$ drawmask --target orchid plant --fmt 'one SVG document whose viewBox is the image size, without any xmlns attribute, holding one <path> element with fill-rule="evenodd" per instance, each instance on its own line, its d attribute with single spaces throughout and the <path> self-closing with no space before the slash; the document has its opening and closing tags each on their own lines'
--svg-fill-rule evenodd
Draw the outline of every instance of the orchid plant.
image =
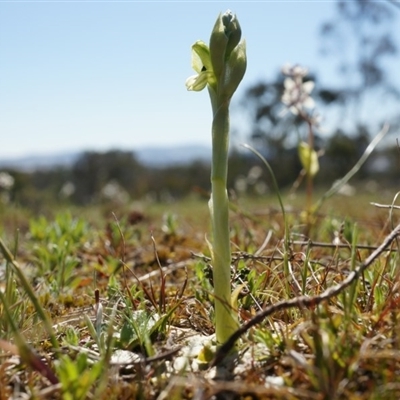
<svg viewBox="0 0 400 400">
<path fill-rule="evenodd" d="M 308 142 L 300 141 L 298 148 L 298 153 L 307 181 L 307 200 L 308 220 L 307 225 L 311 224 L 310 217 L 312 203 L 313 181 L 314 176 L 318 173 L 319 169 L 318 153 L 314 148 L 314 128 L 318 127 L 319 123 L 319 117 L 315 110 L 315 104 L 314 100 L 311 96 L 315 83 L 311 80 L 304 80 L 308 74 L 308 69 L 298 65 L 285 65 L 282 69 L 282 73 L 285 77 L 284 84 L 284 91 L 281 100 L 286 106 L 286 110 L 297 116 L 307 123 L 308 129 Z"/>
<path fill-rule="evenodd" d="M 196 41 L 192 47 L 192 66 L 197 74 L 188 78 L 186 82 L 187 89 L 191 91 L 200 91 L 207 87 L 211 101 L 213 117 L 212 126 L 212 165 L 211 178 L 212 192 L 209 204 L 212 226 L 212 242 L 210 246 L 212 258 L 215 306 L 215 317 L 216 339 L 219 344 L 224 343 L 238 327 L 238 321 L 237 312 L 232 305 L 231 292 L 231 256 L 229 223 L 228 219 L 229 209 L 229 203 L 226 186 L 227 180 L 229 136 L 229 107 L 231 99 L 246 71 L 246 48 L 245 41 L 241 39 L 241 30 L 239 22 L 234 14 L 229 10 L 218 17 L 211 34 L 209 47 L 202 41 Z"/>
</svg>

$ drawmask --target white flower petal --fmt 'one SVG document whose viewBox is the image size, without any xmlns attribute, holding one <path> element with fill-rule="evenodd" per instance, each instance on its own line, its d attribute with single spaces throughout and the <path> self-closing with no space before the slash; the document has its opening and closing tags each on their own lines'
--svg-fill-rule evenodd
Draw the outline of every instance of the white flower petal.
<svg viewBox="0 0 400 400">
<path fill-rule="evenodd" d="M 303 77 L 307 75 L 308 73 L 308 69 L 299 65 L 295 65 L 292 69 L 292 74 L 295 76 Z"/>
<path fill-rule="evenodd" d="M 199 74 L 201 71 L 203 67 L 203 64 L 200 57 L 199 56 L 195 51 L 192 51 L 192 61 L 191 59 L 192 68 Z"/>
<path fill-rule="evenodd" d="M 187 90 L 192 91 L 200 91 L 204 89 L 207 84 L 208 80 L 208 74 L 204 72 L 197 75 L 190 76 L 186 81 L 185 84 L 187 88 Z"/>
<path fill-rule="evenodd" d="M 289 91 L 290 90 L 291 90 L 296 86 L 295 81 L 291 78 L 285 78 L 284 83 L 284 88 Z"/>
<path fill-rule="evenodd" d="M 306 108 L 313 108 L 315 107 L 315 103 L 313 99 L 309 96 L 305 98 L 302 102 L 302 106 Z"/>
<path fill-rule="evenodd" d="M 302 87 L 304 91 L 305 92 L 309 94 L 314 89 L 315 83 L 312 81 L 307 81 L 302 84 Z"/>
<path fill-rule="evenodd" d="M 283 65 L 281 69 L 282 74 L 285 75 L 290 76 L 291 74 L 292 68 L 293 68 L 291 64 L 289 63 L 287 63 Z"/>
<path fill-rule="evenodd" d="M 193 86 L 194 86 L 198 77 L 198 75 L 193 75 L 186 79 L 186 81 L 185 84 L 187 88 L 187 90 L 193 90 Z"/>
<path fill-rule="evenodd" d="M 281 100 L 284 104 L 288 105 L 292 103 L 293 101 L 292 97 L 291 97 L 290 93 L 285 92 L 282 97 Z"/>
</svg>

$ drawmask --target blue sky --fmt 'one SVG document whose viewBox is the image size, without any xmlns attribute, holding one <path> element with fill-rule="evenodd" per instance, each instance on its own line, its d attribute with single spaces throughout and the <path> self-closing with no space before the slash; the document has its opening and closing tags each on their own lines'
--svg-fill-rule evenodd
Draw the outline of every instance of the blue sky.
<svg viewBox="0 0 400 400">
<path fill-rule="evenodd" d="M 247 43 L 248 69 L 241 85 L 242 91 L 260 78 L 273 78 L 284 62 L 299 63 L 318 71 L 322 81 L 331 79 L 330 62 L 320 56 L 318 30 L 322 21 L 328 20 L 334 15 L 335 1 L 329 1 L 193 2 L 79 1 L 14 1 L 0 1 L 0 130 L 1 134 L 0 157 L 5 158 L 29 154 L 42 154 L 83 149 L 105 150 L 110 148 L 133 149 L 145 146 L 191 144 L 210 145 L 211 111 L 207 92 L 195 93 L 187 91 L 184 84 L 187 77 L 193 74 L 190 63 L 190 47 L 198 38 L 208 42 L 212 27 L 219 13 L 230 9 L 237 14 Z M 240 91 L 235 96 L 237 101 L 240 97 Z"/>
</svg>

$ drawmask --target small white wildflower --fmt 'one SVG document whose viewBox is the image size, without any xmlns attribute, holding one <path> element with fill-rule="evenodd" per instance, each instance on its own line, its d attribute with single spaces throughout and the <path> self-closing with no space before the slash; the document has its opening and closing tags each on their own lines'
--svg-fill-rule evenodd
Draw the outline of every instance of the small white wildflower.
<svg viewBox="0 0 400 400">
<path fill-rule="evenodd" d="M 113 180 L 111 180 L 102 188 L 101 193 L 103 197 L 107 200 L 111 200 L 116 201 L 123 203 L 125 203 L 129 201 L 129 195 L 126 191 L 117 181 Z"/>
<path fill-rule="evenodd" d="M 74 194 L 75 190 L 76 189 L 74 184 L 72 182 L 68 181 L 62 187 L 60 191 L 60 195 L 65 198 L 67 198 Z"/>
<path fill-rule="evenodd" d="M 297 115 L 305 109 L 311 109 L 315 107 L 315 103 L 310 94 L 314 88 L 314 82 L 310 80 L 303 83 L 303 81 L 308 72 L 306 68 L 299 66 L 291 66 L 287 65 L 282 68 L 282 73 L 287 76 L 284 81 L 284 92 L 281 100 L 295 116 Z"/>
<path fill-rule="evenodd" d="M 283 74 L 287 76 L 297 76 L 302 78 L 306 76 L 308 73 L 308 69 L 299 65 L 294 65 L 294 66 L 288 63 L 281 68 L 282 75 Z"/>
<path fill-rule="evenodd" d="M 262 169 L 260 166 L 254 166 L 249 170 L 247 178 L 249 184 L 254 184 L 259 180 L 262 175 L 263 170 Z"/>
<path fill-rule="evenodd" d="M 11 189 L 14 184 L 15 180 L 9 173 L 5 172 L 0 172 L 0 188 L 7 190 Z"/>
<path fill-rule="evenodd" d="M 245 177 L 241 176 L 237 177 L 239 178 L 236 178 L 234 185 L 236 191 L 240 193 L 245 193 L 247 190 L 247 180 Z"/>
</svg>

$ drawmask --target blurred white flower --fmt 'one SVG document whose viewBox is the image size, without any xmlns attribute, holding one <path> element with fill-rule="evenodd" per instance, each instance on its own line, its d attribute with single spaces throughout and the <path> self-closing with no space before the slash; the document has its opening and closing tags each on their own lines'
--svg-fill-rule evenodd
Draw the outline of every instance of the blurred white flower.
<svg viewBox="0 0 400 400">
<path fill-rule="evenodd" d="M 309 72 L 306 68 L 296 65 L 294 66 L 286 65 L 282 68 L 282 72 L 286 77 L 284 81 L 284 92 L 281 100 L 294 115 L 297 115 L 303 111 L 303 109 L 311 109 L 315 107 L 315 103 L 310 94 L 314 88 L 314 82 L 310 80 L 305 82 L 302 81 Z"/>
<path fill-rule="evenodd" d="M 252 185 L 256 183 L 260 178 L 262 175 L 263 170 L 262 169 L 260 166 L 254 166 L 249 170 L 247 178 L 248 183 Z"/>
<path fill-rule="evenodd" d="M 121 204 L 126 203 L 129 201 L 129 195 L 126 191 L 117 181 L 111 180 L 102 188 L 101 193 L 102 197 L 107 200 L 111 200 L 117 202 Z"/>
<path fill-rule="evenodd" d="M 260 181 L 255 184 L 254 189 L 255 193 L 259 194 L 257 195 L 262 195 L 267 193 L 269 188 L 268 189 L 268 185 L 264 182 Z"/>
<path fill-rule="evenodd" d="M 15 180 L 14 179 L 9 173 L 5 172 L 0 172 L 0 188 L 7 190 L 11 189 L 14 184 Z"/>
<path fill-rule="evenodd" d="M 60 195 L 65 198 L 67 198 L 73 195 L 76 189 L 74 184 L 72 182 L 68 181 L 62 187 L 60 191 Z"/>
<path fill-rule="evenodd" d="M 247 190 L 247 181 L 246 177 L 242 176 L 240 176 L 236 178 L 234 185 L 236 191 L 240 193 L 245 193 Z"/>
<path fill-rule="evenodd" d="M 283 74 L 287 76 L 295 76 L 303 78 L 304 77 L 308 74 L 308 69 L 299 65 L 294 65 L 294 66 L 288 63 L 281 68 L 282 75 Z"/>
</svg>

